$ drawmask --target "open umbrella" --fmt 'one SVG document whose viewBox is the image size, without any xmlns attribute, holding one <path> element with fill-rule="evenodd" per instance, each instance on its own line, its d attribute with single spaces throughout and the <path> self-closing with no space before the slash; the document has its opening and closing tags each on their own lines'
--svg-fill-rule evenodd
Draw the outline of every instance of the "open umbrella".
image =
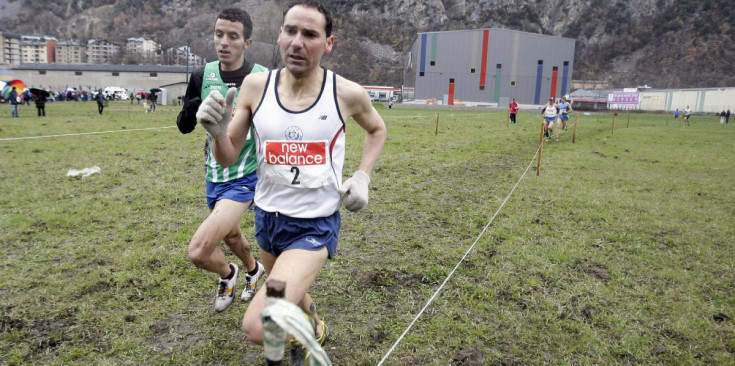
<svg viewBox="0 0 735 366">
<path fill-rule="evenodd" d="M 39 96 L 43 95 L 48 98 L 50 95 L 51 94 L 47 91 L 42 89 L 36 88 L 30 88 L 29 91 L 35 96 Z"/>
<path fill-rule="evenodd" d="M 150 89 L 151 94 L 152 93 L 156 93 L 161 91 L 161 89 L 159 88 L 154 88 Z"/>
<path fill-rule="evenodd" d="M 23 89 L 25 89 L 25 85 L 23 81 L 19 80 L 15 79 L 17 80 L 12 80 L 8 82 L 7 83 L 3 89 L 2 92 L 4 98 L 8 98 L 9 95 L 12 90 L 13 87 L 15 87 L 17 92 L 20 94 Z"/>
</svg>

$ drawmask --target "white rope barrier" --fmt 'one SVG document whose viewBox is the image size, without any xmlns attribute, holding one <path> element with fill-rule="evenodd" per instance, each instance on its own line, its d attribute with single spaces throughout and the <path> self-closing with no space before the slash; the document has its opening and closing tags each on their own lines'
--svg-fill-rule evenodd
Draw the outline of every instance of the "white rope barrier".
<svg viewBox="0 0 735 366">
<path fill-rule="evenodd" d="M 539 152 L 541 144 L 523 173 L 510 192 L 504 200 L 496 212 L 485 226 L 481 232 L 467 251 L 447 277 L 431 297 L 426 304 L 416 316 L 403 333 L 396 341 L 378 364 L 378 366 L 382 365 L 392 353 L 400 342 L 401 342 L 438 295 L 460 266 L 465 260 L 485 233 L 521 182 L 531 167 Z"/>
</svg>

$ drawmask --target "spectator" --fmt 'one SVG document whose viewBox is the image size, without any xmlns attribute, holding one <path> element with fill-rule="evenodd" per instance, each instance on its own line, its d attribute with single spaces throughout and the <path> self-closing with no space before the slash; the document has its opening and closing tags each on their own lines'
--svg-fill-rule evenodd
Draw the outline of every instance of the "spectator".
<svg viewBox="0 0 735 366">
<path fill-rule="evenodd" d="M 35 97 L 35 103 L 39 117 L 44 116 L 45 118 L 45 104 L 47 100 L 46 94 L 39 92 Z"/>
<path fill-rule="evenodd" d="M 8 98 L 10 100 L 11 106 L 11 116 L 14 117 L 19 117 L 19 111 L 18 106 L 20 103 L 20 97 L 16 90 L 16 87 L 12 87 L 11 91 Z"/>
</svg>

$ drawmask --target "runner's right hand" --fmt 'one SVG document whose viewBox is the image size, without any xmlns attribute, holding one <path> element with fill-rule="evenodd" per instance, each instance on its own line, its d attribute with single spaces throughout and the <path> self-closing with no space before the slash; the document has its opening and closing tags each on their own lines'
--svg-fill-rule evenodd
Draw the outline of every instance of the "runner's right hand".
<svg viewBox="0 0 735 366">
<path fill-rule="evenodd" d="M 214 139 L 218 139 L 226 135 L 232 112 L 235 97 L 237 93 L 237 89 L 233 87 L 229 89 L 225 98 L 217 91 L 212 91 L 202 103 L 199 108 L 196 114 L 197 120 Z"/>
</svg>

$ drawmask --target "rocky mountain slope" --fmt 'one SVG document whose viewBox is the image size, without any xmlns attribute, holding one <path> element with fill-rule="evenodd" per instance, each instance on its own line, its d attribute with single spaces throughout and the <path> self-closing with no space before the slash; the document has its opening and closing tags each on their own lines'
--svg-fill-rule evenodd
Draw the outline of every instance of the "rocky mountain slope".
<svg viewBox="0 0 735 366">
<path fill-rule="evenodd" d="M 662 88 L 735 86 L 735 0 L 541 0 L 535 1 L 487 0 L 322 0 L 335 14 L 336 51 L 325 59 L 325 64 L 349 78 L 364 84 L 401 85 L 403 56 L 417 32 L 497 27 L 573 38 L 577 40 L 573 79 L 604 80 L 617 87 L 643 85 Z M 27 2 L 19 0 L 0 0 L 0 31 L 28 34 L 54 35 L 61 40 L 99 38 L 121 41 L 129 37 L 146 37 L 160 42 L 164 47 L 179 46 L 190 43 L 194 51 L 210 60 L 215 58 L 211 43 L 211 27 L 219 9 L 229 6 L 242 6 L 250 12 L 256 27 L 253 37 L 256 41 L 249 58 L 274 67 L 274 46 L 284 2 L 269 0 L 220 1 L 194 0 L 46 0 L 42 2 Z"/>
</svg>

